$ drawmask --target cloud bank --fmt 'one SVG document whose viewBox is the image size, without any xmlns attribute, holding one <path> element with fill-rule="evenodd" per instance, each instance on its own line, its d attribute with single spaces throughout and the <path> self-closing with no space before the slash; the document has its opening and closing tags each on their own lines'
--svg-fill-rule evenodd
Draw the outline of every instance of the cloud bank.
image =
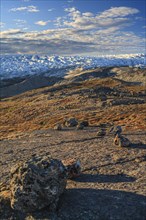
<svg viewBox="0 0 146 220">
<path fill-rule="evenodd" d="M 74 7 L 69 8 L 64 8 L 65 16 L 56 18 L 53 22 L 54 24 L 54 29 L 47 29 L 40 31 L 25 31 L 20 28 L 16 29 L 12 29 L 2 32 L 1 47 L 1 53 L 5 54 L 24 53 L 46 53 L 50 55 L 54 54 L 63 55 L 77 55 L 81 54 L 90 55 L 111 54 L 134 53 L 144 53 L 145 39 L 137 35 L 133 32 L 127 30 L 127 27 L 132 25 L 136 20 L 134 15 L 138 14 L 139 12 L 137 9 L 128 7 L 114 7 L 100 13 L 94 14 L 88 11 L 83 13 Z M 34 6 L 28 7 L 13 8 L 11 11 L 23 11 L 36 12 L 39 10 Z M 41 20 L 35 22 L 35 25 L 46 26 L 50 21 L 45 21 Z M 18 21 L 21 23 L 22 21 Z"/>
</svg>

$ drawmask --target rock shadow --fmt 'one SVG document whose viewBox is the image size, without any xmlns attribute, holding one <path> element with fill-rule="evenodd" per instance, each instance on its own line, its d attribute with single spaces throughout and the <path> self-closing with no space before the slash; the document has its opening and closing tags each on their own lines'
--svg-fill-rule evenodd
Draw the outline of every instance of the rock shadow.
<svg viewBox="0 0 146 220">
<path fill-rule="evenodd" d="M 124 174 L 113 175 L 109 175 L 95 174 L 96 175 L 90 174 L 82 174 L 77 178 L 73 180 L 77 182 L 83 182 L 94 183 L 98 182 L 96 183 L 112 183 L 127 182 L 133 182 L 137 179 L 136 178 L 129 176 L 128 176 Z"/>
<path fill-rule="evenodd" d="M 53 212 L 50 212 L 48 207 L 42 210 L 30 213 L 26 213 L 20 212 L 15 211 L 10 208 L 10 201 L 0 201 L 0 219 L 6 219 L 25 220 L 29 219 L 42 220 L 77 220 L 75 219 L 84 220 L 108 220 L 112 219 L 123 220 L 145 220 L 146 200 L 146 196 L 140 195 L 133 193 L 124 191 L 100 189 L 100 190 L 96 189 L 84 188 L 79 188 L 77 189 L 67 189 L 61 197 L 58 206 L 57 210 Z"/>
<path fill-rule="evenodd" d="M 85 189 L 78 188 L 80 189 L 67 189 L 61 199 L 59 204 L 58 215 L 59 219 L 64 220 L 73 220 L 77 219 L 86 220 L 108 220 L 112 219 L 125 220 L 145 220 L 146 196 L 138 195 L 134 193 L 115 190 L 99 190 L 84 188 Z"/>
<path fill-rule="evenodd" d="M 129 147 L 128 148 L 142 149 L 146 149 L 146 144 L 142 143 L 131 143 Z"/>
</svg>

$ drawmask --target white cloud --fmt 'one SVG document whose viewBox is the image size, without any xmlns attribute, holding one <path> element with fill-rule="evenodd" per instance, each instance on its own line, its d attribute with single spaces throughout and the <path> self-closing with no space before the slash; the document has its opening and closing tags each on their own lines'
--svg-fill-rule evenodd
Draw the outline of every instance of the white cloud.
<svg viewBox="0 0 146 220">
<path fill-rule="evenodd" d="M 55 8 L 52 8 L 48 9 L 48 12 L 51 12 L 55 10 Z"/>
<path fill-rule="evenodd" d="M 38 10 L 37 7 L 32 5 L 30 6 L 26 6 L 28 7 L 24 6 L 24 7 L 12 8 L 8 11 L 13 12 L 20 11 L 18 12 L 24 11 L 34 13 L 35 12 L 39 12 L 39 8 Z"/>
<path fill-rule="evenodd" d="M 111 8 L 103 12 L 99 15 L 99 18 L 106 18 L 113 17 L 111 18 L 123 17 L 139 13 L 139 10 L 135 8 L 125 7 L 114 7 L 112 8 Z"/>
<path fill-rule="evenodd" d="M 24 32 L 20 30 L 22 29 L 8 29 L 10 30 L 2 31 L 1 33 L 1 37 L 10 37 L 11 35 L 15 35 L 14 36 L 18 34 L 22 34 Z"/>
<path fill-rule="evenodd" d="M 43 31 L 29 31 L 26 29 L 12 29 L 2 32 L 2 52 L 7 54 L 9 50 L 12 53 L 17 53 L 18 48 L 20 53 L 41 53 L 58 54 L 69 54 L 73 55 L 77 54 L 86 53 L 102 54 L 133 53 L 144 52 L 145 38 L 138 36 L 133 32 L 123 29 L 128 25 L 132 25 L 134 20 L 136 23 L 135 17 L 131 19 L 131 16 L 139 12 L 137 9 L 125 7 L 118 7 L 107 10 L 98 14 L 94 14 L 88 11 L 83 13 L 74 7 L 65 9 L 66 15 L 63 17 L 58 17 L 54 23 L 58 28 L 42 30 Z M 51 21 L 45 21 L 41 20 L 34 23 L 38 25 L 45 26 Z M 24 21 L 20 19 L 16 19 L 18 23 L 23 23 Z"/>
<path fill-rule="evenodd" d="M 51 20 L 45 21 L 41 20 L 34 23 L 41 26 L 46 26 L 50 21 Z"/>
<path fill-rule="evenodd" d="M 82 15 L 88 17 L 92 17 L 93 15 L 93 13 L 89 12 L 84 12 L 86 13 L 82 13 Z"/>
<path fill-rule="evenodd" d="M 70 13 L 68 15 L 74 19 L 75 19 L 81 16 L 81 12 L 74 7 L 70 8 L 65 8 L 65 10 L 63 11 Z"/>
<path fill-rule="evenodd" d="M 130 22 L 130 20 L 129 16 L 135 14 L 139 12 L 140 11 L 134 8 L 124 7 L 115 7 L 107 10 L 99 14 L 95 15 L 93 15 L 93 13 L 88 12 L 82 13 L 79 11 L 74 7 L 71 8 L 66 8 L 65 11 L 66 12 L 68 13 L 68 21 L 66 21 L 65 20 L 64 25 L 80 29 L 90 29 L 103 27 L 107 27 L 121 25 L 127 25 L 128 22 Z"/>
</svg>

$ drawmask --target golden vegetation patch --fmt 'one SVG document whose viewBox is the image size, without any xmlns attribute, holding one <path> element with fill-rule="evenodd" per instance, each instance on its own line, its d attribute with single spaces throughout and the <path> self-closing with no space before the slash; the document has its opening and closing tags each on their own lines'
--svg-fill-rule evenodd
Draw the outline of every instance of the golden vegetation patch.
<svg viewBox="0 0 146 220">
<path fill-rule="evenodd" d="M 104 78 L 95 78 L 76 83 L 71 83 L 64 86 L 57 85 L 34 90 L 12 97 L 6 99 L 2 99 L 0 109 L 0 129 L 1 139 L 6 138 L 11 135 L 16 135 L 21 132 L 27 132 L 39 129 L 44 129 L 53 128 L 56 123 L 64 123 L 66 119 L 73 117 L 77 118 L 79 120 L 88 120 L 90 126 L 95 126 L 101 123 L 110 123 L 122 125 L 127 129 L 137 130 L 140 129 L 146 129 L 146 104 L 144 103 L 137 104 L 131 103 L 123 104 L 125 99 L 130 100 L 143 99 L 145 88 L 143 85 L 129 85 L 125 84 L 120 80 L 118 80 L 113 77 L 108 77 Z"/>
</svg>

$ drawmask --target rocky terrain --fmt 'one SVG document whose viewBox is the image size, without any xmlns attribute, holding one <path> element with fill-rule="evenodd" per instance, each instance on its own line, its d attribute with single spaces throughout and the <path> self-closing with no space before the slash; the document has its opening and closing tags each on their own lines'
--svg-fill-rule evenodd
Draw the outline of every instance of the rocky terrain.
<svg viewBox="0 0 146 220">
<path fill-rule="evenodd" d="M 0 219 L 52 219 L 60 220 L 71 219 L 126 219 L 145 220 L 146 198 L 146 91 L 146 73 L 145 69 L 134 68 L 130 67 L 117 67 L 115 68 L 97 68 L 93 70 L 84 71 L 80 69 L 68 73 L 67 78 L 47 87 L 31 90 L 16 96 L 1 99 L 1 110 L 0 127 L 1 131 L 0 152 Z M 44 156 L 49 154 L 56 159 L 63 160 L 73 158 L 81 160 L 82 174 L 78 177 L 67 181 L 67 187 L 60 201 L 56 212 L 50 213 L 47 208 L 36 212 L 24 213 L 14 211 L 10 206 L 10 168 L 19 162 L 27 160 L 35 155 Z M 116 125 L 122 126 L 123 131 L 123 135 L 129 139 L 131 143 L 129 147 L 121 147 L 114 145 L 114 136 L 110 129 Z M 74 118 L 79 122 L 88 121 L 88 127 L 67 127 L 66 122 L 69 118 Z M 62 125 L 59 130 L 57 125 Z M 104 130 L 103 134 L 99 131 Z"/>
</svg>

